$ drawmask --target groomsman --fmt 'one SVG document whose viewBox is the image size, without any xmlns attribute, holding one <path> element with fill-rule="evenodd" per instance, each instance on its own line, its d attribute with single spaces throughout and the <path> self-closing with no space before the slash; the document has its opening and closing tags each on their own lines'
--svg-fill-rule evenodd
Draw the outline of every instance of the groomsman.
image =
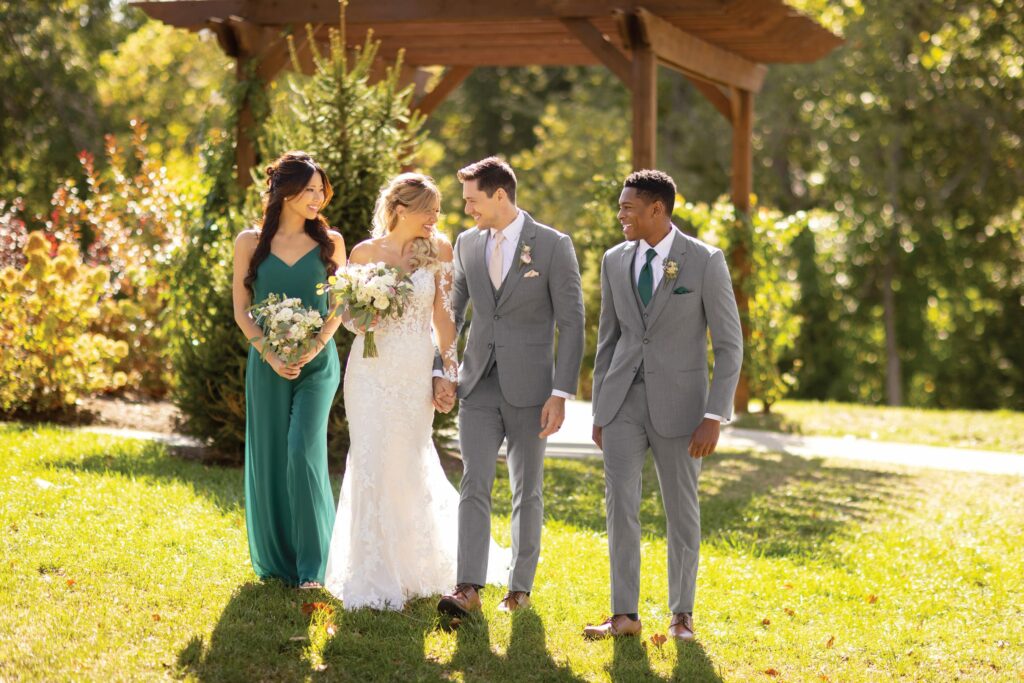
<svg viewBox="0 0 1024 683">
<path fill-rule="evenodd" d="M 730 277 L 722 252 L 681 232 L 670 222 L 677 188 L 669 175 L 653 169 L 631 173 L 620 195 L 618 216 L 626 241 L 605 252 L 601 270 L 602 297 L 593 385 L 593 439 L 604 454 L 607 524 L 611 569 L 611 617 L 601 624 L 586 626 L 584 636 L 592 638 L 639 634 L 640 530 L 641 473 L 648 449 L 652 449 L 667 521 L 670 636 L 683 641 L 694 639 L 693 612 L 700 540 L 700 515 L 697 491 L 702 459 L 715 451 L 721 422 L 729 420 L 743 356 L 741 328 Z M 714 357 L 713 379 L 708 386 L 707 333 L 710 328 Z"/>
<path fill-rule="evenodd" d="M 471 304 L 473 313 L 459 376 L 459 434 L 464 469 L 459 510 L 457 586 L 439 601 L 439 612 L 457 617 L 481 608 L 479 592 L 486 580 L 491 531 L 491 495 L 501 442 L 507 441 L 512 508 L 511 521 L 512 557 L 507 592 L 498 609 L 509 612 L 528 606 L 539 558 L 543 517 L 543 460 L 547 437 L 559 430 L 564 420 L 566 399 L 575 394 L 584 346 L 584 309 L 579 268 L 570 237 L 536 221 L 516 204 L 516 177 L 508 164 L 494 156 L 459 170 L 466 213 L 476 220 L 476 229 L 461 233 L 455 243 L 452 306 L 457 328 L 461 331 Z M 443 378 L 436 379 L 435 400 L 442 403 L 455 399 Z"/>
</svg>

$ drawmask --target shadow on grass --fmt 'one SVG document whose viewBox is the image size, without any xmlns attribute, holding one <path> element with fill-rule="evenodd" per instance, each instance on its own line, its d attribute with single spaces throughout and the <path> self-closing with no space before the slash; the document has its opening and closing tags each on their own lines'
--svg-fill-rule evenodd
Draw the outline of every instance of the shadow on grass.
<svg viewBox="0 0 1024 683">
<path fill-rule="evenodd" d="M 415 604 L 402 613 L 366 610 L 346 611 L 326 594 L 296 591 L 277 582 L 253 582 L 240 587 L 229 600 L 207 645 L 201 635 L 194 635 L 177 654 L 177 674 L 203 681 L 248 681 L 335 680 L 358 681 L 393 680 L 397 681 L 440 680 L 443 672 L 439 665 L 425 659 L 423 642 L 426 634 L 435 627 L 432 604 Z M 330 605 L 335 611 L 325 618 L 303 614 L 302 603 L 318 601 Z M 326 630 L 327 620 L 337 625 L 336 634 L 331 637 Z"/>
<path fill-rule="evenodd" d="M 191 486 L 197 494 L 210 500 L 221 510 L 227 512 L 241 512 L 244 504 L 243 473 L 241 468 L 205 464 L 172 456 L 163 444 L 138 440 L 112 440 L 107 437 L 85 434 L 95 440 L 93 444 L 84 445 L 81 439 L 76 440 L 74 449 L 64 456 L 53 458 L 52 462 L 54 466 L 74 471 L 118 475 L 134 479 L 151 480 L 164 483 L 177 481 Z"/>
<path fill-rule="evenodd" d="M 700 482 L 703 541 L 744 548 L 748 552 L 762 556 L 817 555 L 827 552 L 827 542 L 842 535 L 849 525 L 867 520 L 874 510 L 903 505 L 903 495 L 911 485 L 907 477 L 896 473 L 844 467 L 825 466 L 824 461 L 783 454 L 725 451 L 705 460 Z M 605 532 L 603 464 L 598 460 L 550 460 L 545 463 L 545 516 L 585 529 Z M 666 523 L 652 458 L 648 457 L 644 470 L 640 518 L 643 533 L 664 538 Z M 493 498 L 495 514 L 510 514 L 511 504 L 506 472 L 501 467 Z"/>
<path fill-rule="evenodd" d="M 585 680 L 573 674 L 570 667 L 556 663 L 552 658 L 546 646 L 546 633 L 540 617 L 530 608 L 511 613 L 511 629 L 509 645 L 505 656 L 500 656 L 491 650 L 489 626 L 483 617 L 476 615 L 464 620 L 456 633 L 456 650 L 448 669 L 461 672 L 464 681 L 482 683 L 500 680 L 517 681 L 556 681 L 572 682 Z"/>
</svg>

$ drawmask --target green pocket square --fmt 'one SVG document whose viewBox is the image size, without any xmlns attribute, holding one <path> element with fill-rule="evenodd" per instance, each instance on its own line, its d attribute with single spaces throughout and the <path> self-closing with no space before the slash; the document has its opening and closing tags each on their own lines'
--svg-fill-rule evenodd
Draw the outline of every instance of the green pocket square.
<svg viewBox="0 0 1024 683">
<path fill-rule="evenodd" d="M 691 293 L 692 290 L 682 286 L 677 288 L 673 289 L 673 294 L 682 294 Z"/>
</svg>

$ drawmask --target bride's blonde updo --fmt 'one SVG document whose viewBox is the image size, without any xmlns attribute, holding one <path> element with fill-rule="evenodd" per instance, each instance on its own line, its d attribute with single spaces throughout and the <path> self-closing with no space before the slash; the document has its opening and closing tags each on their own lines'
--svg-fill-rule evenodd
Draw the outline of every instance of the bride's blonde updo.
<svg viewBox="0 0 1024 683">
<path fill-rule="evenodd" d="M 402 173 L 394 178 L 381 189 L 375 205 L 372 236 L 376 238 L 385 236 L 395 228 L 399 219 L 397 207 L 404 206 L 408 211 L 413 213 L 430 211 L 434 204 L 440 204 L 440 193 L 431 177 L 417 173 Z M 411 247 L 412 255 L 409 261 L 410 268 L 414 269 L 431 266 L 437 262 L 438 254 L 437 240 L 445 240 L 443 233 L 438 232 L 435 239 L 418 238 L 414 239 Z"/>
</svg>

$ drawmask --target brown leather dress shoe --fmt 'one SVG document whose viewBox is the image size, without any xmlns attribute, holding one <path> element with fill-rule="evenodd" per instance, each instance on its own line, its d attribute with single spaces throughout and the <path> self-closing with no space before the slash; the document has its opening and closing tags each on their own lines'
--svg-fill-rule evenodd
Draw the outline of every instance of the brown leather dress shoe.
<svg viewBox="0 0 1024 683">
<path fill-rule="evenodd" d="M 591 639 L 602 639 L 610 637 L 628 636 L 639 635 L 641 631 L 642 625 L 640 620 L 633 620 L 625 615 L 616 615 L 606 619 L 603 623 L 596 625 L 587 625 L 584 629 L 583 633 L 586 638 Z"/>
<path fill-rule="evenodd" d="M 503 612 L 513 612 L 519 609 L 529 607 L 531 603 L 529 594 L 524 591 L 509 591 L 499 604 L 497 610 Z"/>
<path fill-rule="evenodd" d="M 471 584 L 458 584 L 452 593 L 444 595 L 439 602 L 437 608 L 440 613 L 456 617 L 462 617 L 472 611 L 479 611 L 481 607 L 481 601 L 477 589 Z"/>
<path fill-rule="evenodd" d="M 678 613 L 673 616 L 668 629 L 668 633 L 669 637 L 682 641 L 692 641 L 695 639 L 692 615 L 685 613 Z"/>
</svg>

